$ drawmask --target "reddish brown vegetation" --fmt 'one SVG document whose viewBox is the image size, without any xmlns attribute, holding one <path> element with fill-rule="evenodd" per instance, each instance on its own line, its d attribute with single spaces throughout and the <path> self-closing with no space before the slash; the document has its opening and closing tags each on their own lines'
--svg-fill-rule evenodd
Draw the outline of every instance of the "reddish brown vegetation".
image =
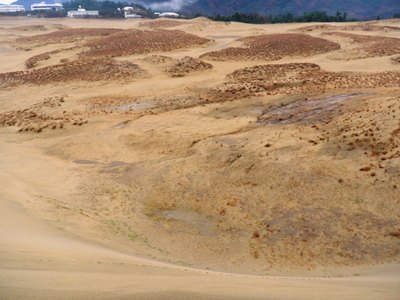
<svg viewBox="0 0 400 300">
<path fill-rule="evenodd" d="M 400 31 L 400 27 L 392 26 L 384 26 L 371 24 L 365 23 L 363 24 L 359 24 L 336 27 L 339 29 L 337 30 L 354 31 Z"/>
<path fill-rule="evenodd" d="M 26 60 L 25 64 L 28 69 L 29 69 L 35 66 L 40 61 L 46 60 L 50 59 L 51 55 L 59 53 L 65 51 L 71 50 L 75 48 L 76 47 L 72 47 L 68 48 L 58 49 L 43 53 L 33 56 Z"/>
<path fill-rule="evenodd" d="M 28 69 L 33 67 L 40 61 L 46 60 L 50 59 L 50 55 L 47 51 L 46 53 L 42 53 L 29 58 L 30 59 L 26 60 L 25 64 Z"/>
<path fill-rule="evenodd" d="M 24 37 L 17 39 L 17 43 L 27 44 L 32 44 L 38 46 L 46 45 L 51 44 L 65 43 L 69 43 L 81 40 L 86 38 L 104 36 L 121 31 L 121 29 L 107 28 L 75 28 L 73 29 L 65 29 L 49 33 L 41 34 L 28 37 Z"/>
<path fill-rule="evenodd" d="M 391 58 L 392 62 L 396 64 L 400 64 L 400 56 L 396 56 L 396 57 Z"/>
<path fill-rule="evenodd" d="M 400 28 L 395 26 L 383 26 L 365 23 L 361 23 L 363 24 L 358 24 L 342 26 L 337 26 L 326 24 L 311 25 L 298 28 L 296 31 L 304 32 L 317 31 L 328 31 L 332 30 L 349 31 L 386 31 L 384 32 L 391 31 L 400 31 Z"/>
<path fill-rule="evenodd" d="M 127 79 L 144 76 L 147 73 L 137 65 L 127 62 L 121 62 L 108 58 L 102 58 L 92 59 L 87 58 L 43 68 L 30 71 L 23 71 L 4 73 L 0 74 L 0 86 L 6 86 L 24 84 L 30 84 L 41 85 L 50 83 L 72 81 L 93 81 L 104 80 Z"/>
<path fill-rule="evenodd" d="M 334 120 L 329 131 L 323 130 L 319 138 L 327 143 L 326 151 L 332 155 L 343 157 L 355 155 L 362 156 L 366 158 L 365 164 L 359 166 L 358 171 L 365 172 L 366 176 L 377 177 L 382 180 L 383 176 L 387 176 L 393 183 L 392 187 L 396 190 L 400 171 L 398 164 L 400 156 L 400 124 L 397 120 L 400 109 L 399 103 L 400 97 L 388 97 L 375 102 L 363 102 L 357 105 L 357 111 L 350 110 L 338 121 Z"/>
<path fill-rule="evenodd" d="M 335 36 L 348 39 L 357 44 L 360 44 L 354 49 L 349 51 L 355 52 L 356 56 L 354 58 L 374 57 L 379 56 L 387 56 L 391 55 L 400 54 L 400 39 L 396 38 L 377 36 L 361 35 L 349 33 L 333 32 L 328 32 L 324 35 Z"/>
<path fill-rule="evenodd" d="M 125 30 L 106 37 L 88 41 L 86 45 L 91 49 L 81 54 L 85 56 L 107 56 L 112 57 L 148 53 L 158 51 L 171 51 L 177 49 L 202 45 L 208 42 L 210 40 L 176 30 L 156 30 L 152 31 L 148 30 L 139 30 L 134 29 L 130 30 Z"/>
<path fill-rule="evenodd" d="M 224 101 L 265 94 L 269 95 L 284 94 L 318 94 L 330 90 L 353 88 L 397 87 L 400 80 L 400 72 L 364 73 L 339 73 L 322 71 L 318 65 L 307 63 L 292 63 L 288 64 L 262 65 L 237 70 L 227 76 L 228 82 L 220 85 L 210 91 L 209 96 L 213 99 L 220 101 L 223 99 Z"/>
<path fill-rule="evenodd" d="M 340 48 L 339 44 L 322 39 L 302 34 L 273 34 L 269 35 L 263 35 L 251 37 L 248 37 L 238 40 L 243 42 L 246 48 L 234 47 L 224 49 L 217 51 L 209 52 L 203 55 L 202 58 L 217 60 L 278 60 L 287 56 L 309 56 L 336 50 Z"/>
<path fill-rule="evenodd" d="M 182 22 L 174 20 L 155 20 L 153 21 L 149 21 L 140 23 L 141 28 L 142 27 L 153 28 L 166 28 L 175 27 L 183 24 Z"/>
<path fill-rule="evenodd" d="M 200 60 L 195 59 L 187 56 L 177 61 L 166 69 L 169 76 L 174 77 L 182 77 L 190 73 L 196 72 L 199 71 L 203 71 L 212 69 L 212 65 L 208 63 L 206 63 Z"/>
<path fill-rule="evenodd" d="M 64 128 L 65 124 L 80 125 L 87 123 L 87 121 L 80 116 L 62 111 L 57 112 L 59 107 L 65 102 L 63 97 L 46 98 L 43 102 L 35 104 L 28 108 L 21 110 L 17 110 L 6 112 L 0 114 L 0 126 L 16 126 L 19 128 L 19 132 L 27 131 L 40 132 L 47 128 L 52 129 L 60 129 Z"/>
<path fill-rule="evenodd" d="M 319 24 L 317 25 L 311 25 L 305 26 L 295 29 L 295 31 L 305 32 L 309 32 L 319 30 L 323 31 L 328 30 L 337 30 L 337 26 L 326 24 Z"/>
</svg>

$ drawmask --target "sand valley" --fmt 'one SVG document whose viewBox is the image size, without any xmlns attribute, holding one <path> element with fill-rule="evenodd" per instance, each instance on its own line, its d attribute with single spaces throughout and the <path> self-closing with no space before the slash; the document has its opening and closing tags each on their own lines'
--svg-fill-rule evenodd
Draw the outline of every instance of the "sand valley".
<svg viewBox="0 0 400 300">
<path fill-rule="evenodd" d="M 256 25 L 216 22 L 203 18 L 189 20 L 76 20 L 1 17 L 0 26 L 0 299 L 339 299 L 400 299 L 400 19 L 358 23 Z"/>
</svg>

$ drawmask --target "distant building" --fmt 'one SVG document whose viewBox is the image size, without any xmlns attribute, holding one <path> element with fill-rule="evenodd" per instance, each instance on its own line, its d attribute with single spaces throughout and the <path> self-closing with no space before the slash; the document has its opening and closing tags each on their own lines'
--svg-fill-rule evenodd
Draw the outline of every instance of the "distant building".
<svg viewBox="0 0 400 300">
<path fill-rule="evenodd" d="M 179 14 L 172 12 L 165 12 L 157 14 L 161 17 L 172 18 L 176 18 L 180 16 Z"/>
<path fill-rule="evenodd" d="M 24 12 L 25 10 L 24 6 L 22 5 L 12 5 L 0 4 L 0 13 L 9 13 Z"/>
<path fill-rule="evenodd" d="M 142 18 L 142 16 L 137 14 L 132 13 L 128 13 L 126 12 L 125 11 L 124 16 L 126 19 L 133 18 Z"/>
<path fill-rule="evenodd" d="M 132 18 L 142 18 L 142 16 L 137 13 L 137 9 L 136 9 L 132 7 L 124 7 L 123 9 L 124 13 L 124 17 L 127 19 Z"/>
<path fill-rule="evenodd" d="M 44 12 L 49 11 L 59 11 L 63 10 L 63 5 L 60 3 L 51 3 L 41 2 L 39 3 L 35 3 L 31 5 L 31 10 L 34 11 L 40 11 Z"/>
<path fill-rule="evenodd" d="M 99 17 L 99 11 L 95 10 L 87 10 L 79 6 L 78 10 L 72 11 L 68 11 L 67 13 L 67 17 L 74 18 L 95 18 Z"/>
</svg>

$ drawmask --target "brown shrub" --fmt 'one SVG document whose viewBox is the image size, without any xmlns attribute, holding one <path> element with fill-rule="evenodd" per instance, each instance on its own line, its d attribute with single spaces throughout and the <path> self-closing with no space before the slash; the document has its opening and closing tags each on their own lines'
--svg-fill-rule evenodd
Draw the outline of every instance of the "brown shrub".
<svg viewBox="0 0 400 300">
<path fill-rule="evenodd" d="M 59 53 L 65 51 L 67 51 L 75 49 L 77 47 L 71 47 L 69 48 L 65 48 L 57 49 L 47 52 L 42 53 L 31 57 L 25 62 L 26 67 L 29 69 L 35 66 L 40 61 L 46 60 L 50 59 L 51 55 Z"/>
<path fill-rule="evenodd" d="M 20 110 L 16 110 L 0 113 L 0 126 L 14 126 L 18 127 L 18 132 L 35 132 L 39 133 L 46 129 L 60 129 L 64 128 L 66 124 L 79 125 L 87 123 L 86 119 L 73 113 L 61 112 L 63 108 L 60 108 L 64 102 L 64 97 L 60 96 L 61 97 L 55 97 L 47 98 L 42 102 L 34 104 L 27 108 Z"/>
<path fill-rule="evenodd" d="M 203 71 L 212 69 L 212 65 L 208 63 L 203 62 L 203 61 L 192 58 L 192 57 L 187 56 L 177 61 L 166 69 L 167 72 L 169 76 L 174 77 L 182 77 L 190 73 L 201 71 Z"/>
<path fill-rule="evenodd" d="M 400 39 L 396 38 L 378 36 L 362 35 L 350 33 L 334 32 L 328 32 L 323 35 L 345 38 L 358 45 L 354 49 L 348 50 L 353 54 L 353 58 L 378 57 L 383 56 L 387 56 L 391 55 L 400 54 Z"/>
<path fill-rule="evenodd" d="M 146 72 L 137 65 L 129 62 L 121 62 L 108 58 L 99 58 L 95 59 L 89 58 L 85 58 L 74 61 L 30 71 L 23 71 L 4 73 L 0 74 L 0 86 L 6 86 L 24 84 L 31 84 L 40 85 L 57 82 L 74 81 L 94 81 L 103 80 L 130 79 L 146 75 Z"/>
<path fill-rule="evenodd" d="M 281 64 L 261 65 L 237 70 L 227 76 L 226 82 L 213 88 L 209 91 L 209 96 L 213 99 L 222 99 L 229 100 L 238 99 L 255 95 L 265 94 L 269 95 L 284 94 L 319 94 L 329 90 L 361 88 L 389 88 L 398 87 L 400 80 L 400 72 L 362 73 L 355 73 L 347 72 L 339 73 L 322 71 L 318 65 L 309 63 L 290 63 L 288 64 Z"/>
<path fill-rule="evenodd" d="M 71 29 L 65 29 L 49 33 L 42 34 L 26 37 L 17 38 L 16 42 L 24 44 L 31 44 L 37 46 L 52 44 L 65 43 L 69 43 L 81 40 L 86 38 L 104 36 L 121 31 L 121 29 L 107 28 L 75 28 Z"/>
<path fill-rule="evenodd" d="M 304 32 L 317 31 L 331 31 L 335 30 L 346 31 L 382 31 L 387 32 L 396 31 L 400 31 L 400 28 L 395 26 L 384 26 L 366 23 L 359 23 L 361 24 L 357 24 L 342 26 L 338 26 L 327 24 L 323 24 L 311 25 L 298 28 L 293 31 L 297 31 Z"/>
<path fill-rule="evenodd" d="M 400 64 L 400 56 L 395 56 L 397 57 L 392 57 L 391 59 L 393 63 L 398 64 Z"/>
<path fill-rule="evenodd" d="M 263 35 L 243 38 L 243 39 L 238 40 L 243 42 L 246 47 L 233 47 L 206 53 L 200 57 L 203 58 L 215 60 L 278 60 L 287 56 L 309 56 L 339 49 L 340 45 L 336 43 L 328 41 L 324 39 L 313 37 L 303 34 L 272 34 L 270 35 Z"/>
<path fill-rule="evenodd" d="M 164 52 L 182 48 L 198 46 L 202 45 L 208 42 L 209 40 L 195 35 L 176 30 L 156 30 L 152 31 L 148 30 L 141 30 L 131 29 L 116 33 L 109 36 L 89 41 L 85 44 L 90 48 L 88 51 L 82 53 L 83 56 L 106 56 L 113 57 L 137 54 L 142 54 L 159 51 L 163 51 Z"/>
<path fill-rule="evenodd" d="M 43 53 L 36 55 L 26 60 L 25 64 L 28 69 L 32 68 L 33 67 L 40 61 L 46 60 L 50 59 L 50 57 L 49 53 Z"/>
<path fill-rule="evenodd" d="M 184 23 L 179 21 L 173 20 L 155 20 L 153 21 L 142 22 L 138 25 L 141 27 L 154 28 L 166 28 L 175 27 L 183 24 Z"/>
</svg>

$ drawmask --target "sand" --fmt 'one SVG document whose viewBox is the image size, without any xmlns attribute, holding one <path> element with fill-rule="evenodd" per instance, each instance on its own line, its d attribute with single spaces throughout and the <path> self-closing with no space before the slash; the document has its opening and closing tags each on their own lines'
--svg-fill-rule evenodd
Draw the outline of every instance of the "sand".
<svg viewBox="0 0 400 300">
<path fill-rule="evenodd" d="M 180 22 L 159 21 L 146 23 L 142 21 L 0 18 L 0 299 L 293 299 L 398 299 L 400 295 L 400 139 L 400 66 L 394 63 L 399 53 L 396 47 L 381 52 L 375 38 L 399 39 L 400 22 L 384 21 L 373 23 L 306 27 L 302 24 L 257 25 L 216 23 L 203 18 Z M 244 39 L 265 43 L 276 37 L 299 37 L 292 32 L 301 32 L 329 45 L 341 45 L 315 50 L 274 47 L 276 61 L 261 57 L 249 61 L 246 57 L 208 61 L 204 54 L 229 48 L 242 49 Z M 89 46 L 136 34 L 155 29 L 153 38 L 138 46 L 128 40 L 117 57 L 85 58 Z M 182 43 L 170 43 L 175 33 Z"/>
</svg>

